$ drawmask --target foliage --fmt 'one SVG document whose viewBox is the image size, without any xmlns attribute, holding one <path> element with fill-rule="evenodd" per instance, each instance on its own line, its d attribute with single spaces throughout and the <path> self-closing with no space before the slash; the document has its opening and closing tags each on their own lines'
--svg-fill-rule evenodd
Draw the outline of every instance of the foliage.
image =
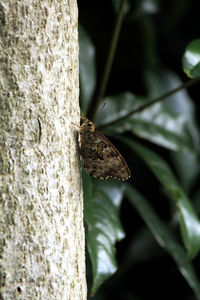
<svg viewBox="0 0 200 300">
<path fill-rule="evenodd" d="M 126 88 L 112 86 L 105 80 L 102 88 L 102 81 L 98 81 L 96 75 L 100 71 L 96 71 L 95 48 L 92 40 L 80 24 L 79 28 L 80 50 L 80 63 L 81 101 L 82 113 L 93 119 L 105 101 L 106 106 L 97 119 L 96 125 L 99 130 L 119 143 L 122 154 L 125 154 L 133 174 L 133 180 L 125 183 L 112 180 L 100 181 L 90 178 L 84 170 L 83 177 L 85 220 L 87 228 L 87 245 L 92 267 L 93 276 L 90 290 L 93 295 L 97 292 L 97 299 L 107 299 L 103 292 L 98 293 L 98 289 L 103 282 L 116 272 L 117 268 L 115 243 L 123 238 L 125 234 L 120 221 L 120 213 L 121 202 L 124 197 L 137 212 L 161 248 L 168 252 L 175 262 L 180 272 L 192 289 L 197 299 L 200 299 L 200 285 L 194 266 L 200 252 L 200 221 L 198 215 L 200 189 L 197 184 L 199 173 L 199 160 L 200 156 L 199 139 L 199 130 L 195 118 L 196 106 L 194 101 L 187 92 L 186 88 L 198 82 L 200 74 L 200 40 L 196 39 L 188 41 L 182 49 L 183 71 L 179 67 L 179 76 L 176 68 L 170 68 L 159 54 L 159 48 L 156 41 L 161 33 L 165 36 L 164 28 L 155 29 L 156 19 L 151 18 L 161 14 L 162 2 L 150 0 L 137 1 L 135 6 L 129 1 L 113 1 L 113 14 L 124 18 L 124 26 L 133 28 L 140 27 L 140 34 L 135 35 L 133 47 L 141 40 L 139 54 L 137 48 L 133 54 L 136 64 L 140 63 L 142 71 L 138 79 L 142 91 L 141 93 L 133 83 Z M 160 201 L 164 201 L 170 212 L 164 220 L 156 212 L 157 208 L 152 203 L 152 197 L 146 193 L 144 186 L 145 182 L 152 182 L 152 175 L 155 186 L 160 188 L 155 192 L 153 186 L 154 197 Z M 186 8 L 178 9 L 178 0 L 173 2 L 174 11 L 169 10 L 167 17 L 172 16 L 172 20 L 165 24 L 169 30 L 183 18 L 187 16 L 187 6 L 185 1 Z M 114 55 L 120 27 L 114 33 L 110 48 L 113 55 L 108 54 L 107 64 L 111 67 L 113 63 L 112 59 L 119 59 L 119 54 Z M 123 50 L 131 45 L 126 44 L 131 38 L 123 31 L 121 35 Z M 105 67 L 105 71 L 100 77 L 105 79 L 109 75 L 111 81 L 114 74 L 109 67 Z M 127 293 L 126 296 L 117 299 L 133 299 L 133 294 Z M 186 82 L 182 83 L 183 72 L 190 78 Z M 120 72 L 120 67 L 114 63 L 113 67 L 116 72 Z M 141 170 L 135 167 L 139 165 L 146 175 L 139 176 Z M 132 77 L 132 71 L 127 72 L 127 78 Z M 116 22 L 116 26 L 121 26 L 120 22 Z M 129 34 L 135 32 L 129 30 Z M 174 41 L 174 47 L 178 45 Z M 181 295 L 177 294 L 178 299 Z"/>
</svg>

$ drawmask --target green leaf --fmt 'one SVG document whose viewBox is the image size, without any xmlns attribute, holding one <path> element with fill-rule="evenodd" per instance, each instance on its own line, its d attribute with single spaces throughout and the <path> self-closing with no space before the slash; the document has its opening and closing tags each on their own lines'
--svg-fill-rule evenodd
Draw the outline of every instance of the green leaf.
<svg viewBox="0 0 200 300">
<path fill-rule="evenodd" d="M 79 27 L 79 42 L 80 48 L 79 57 L 80 73 L 80 77 L 81 103 L 82 114 L 86 115 L 87 111 L 92 99 L 96 84 L 96 79 L 95 58 L 95 50 L 91 40 L 90 39 L 86 32 L 80 24 Z"/>
<path fill-rule="evenodd" d="M 199 136 L 197 127 L 195 123 L 194 113 L 195 109 L 193 101 L 189 96 L 186 90 L 182 90 L 175 93 L 169 97 L 165 98 L 166 99 L 162 103 L 160 114 L 162 117 L 162 112 L 166 111 L 182 119 L 183 125 L 180 130 L 183 130 L 185 135 L 190 139 L 191 147 L 189 151 L 196 152 L 199 148 Z M 145 80 L 147 87 L 148 92 L 148 96 L 153 99 L 157 98 L 182 85 L 182 82 L 177 75 L 173 72 L 167 69 L 150 68 L 145 71 Z M 179 126 L 178 122 L 176 126 Z"/>
<path fill-rule="evenodd" d="M 188 194 L 190 190 L 194 183 L 196 178 L 199 173 L 200 170 L 199 153 L 177 152 L 172 152 L 170 154 L 178 176 L 182 186 Z"/>
<path fill-rule="evenodd" d="M 143 219 L 154 236 L 160 246 L 166 250 L 172 256 L 176 263 L 179 269 L 183 276 L 191 287 L 195 294 L 198 300 L 200 299 L 200 287 L 199 280 L 196 275 L 195 271 L 191 263 L 188 261 L 187 256 L 183 248 L 179 244 L 161 219 L 157 216 L 148 202 L 142 195 L 128 184 L 126 186 L 126 194 L 130 202 L 136 209 Z"/>
<path fill-rule="evenodd" d="M 92 294 L 94 294 L 101 284 L 116 271 L 117 266 L 115 256 L 116 250 L 114 244 L 125 236 L 119 220 L 119 209 L 124 192 L 124 188 L 123 184 L 119 184 L 115 181 L 109 180 L 105 182 L 101 182 L 92 178 L 83 169 L 83 180 L 84 202 L 84 206 L 85 220 L 88 227 L 87 245 L 92 264 L 93 275 Z"/>
<path fill-rule="evenodd" d="M 198 128 L 195 121 L 195 111 L 194 102 L 190 98 L 187 92 L 184 90 L 173 95 L 166 100 L 165 105 L 169 111 L 183 117 L 185 124 L 182 130 L 191 137 L 191 147 L 190 152 L 185 151 L 183 152 L 172 152 L 171 154 L 176 170 L 183 185 L 186 191 L 188 191 L 193 181 L 199 170 L 199 135 Z M 159 97 L 162 93 L 168 92 L 169 90 L 181 85 L 182 83 L 179 79 L 172 71 L 166 70 L 159 71 L 156 69 L 150 69 L 145 74 L 146 83 L 148 88 L 148 93 L 151 98 Z"/>
<path fill-rule="evenodd" d="M 148 102 L 148 99 L 144 97 L 137 96 L 133 94 L 130 92 L 124 92 L 124 93 L 114 96 L 107 97 L 102 100 L 106 103 L 106 104 L 105 108 L 101 111 L 101 114 L 99 114 L 97 122 L 97 127 L 101 127 L 101 126 L 119 119 L 120 118 L 126 116 L 130 111 L 131 110 L 136 109 L 147 102 Z M 120 126 L 116 126 L 110 128 L 115 130 L 115 129 L 120 132 L 124 131 L 123 125 L 124 126 L 126 126 L 122 123 L 119 129 L 117 128 Z"/>
<path fill-rule="evenodd" d="M 200 39 L 195 39 L 187 46 L 182 59 L 183 67 L 184 72 L 191 78 L 199 78 L 200 76 Z"/>
<path fill-rule="evenodd" d="M 152 142 L 172 150 L 181 151 L 193 151 L 193 147 L 194 147 L 191 135 L 185 128 L 187 124 L 187 120 L 185 116 L 171 111 L 165 103 L 158 103 L 146 109 L 140 113 L 137 113 L 112 125 L 112 122 L 127 115 L 128 113 L 149 102 L 149 99 L 133 95 L 132 93 L 127 92 L 120 95 L 105 98 L 106 106 L 99 116 L 97 126 L 100 127 L 105 126 L 103 131 L 105 134 L 122 133 L 128 130 L 139 136 Z"/>
<path fill-rule="evenodd" d="M 141 157 L 151 170 L 160 182 L 165 188 L 175 202 L 179 218 L 180 227 L 183 239 L 184 244 L 188 252 L 188 258 L 191 259 L 196 256 L 200 249 L 200 223 L 198 217 L 189 200 L 180 186 L 171 170 L 167 164 L 163 159 L 153 152 L 149 150 L 143 146 L 127 138 L 123 137 L 116 137 L 122 141 L 132 149 L 137 155 Z"/>
</svg>

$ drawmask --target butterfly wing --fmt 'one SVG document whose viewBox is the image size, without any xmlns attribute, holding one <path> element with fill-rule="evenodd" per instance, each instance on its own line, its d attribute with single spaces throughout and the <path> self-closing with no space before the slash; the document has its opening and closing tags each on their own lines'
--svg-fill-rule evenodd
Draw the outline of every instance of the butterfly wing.
<svg viewBox="0 0 200 300">
<path fill-rule="evenodd" d="M 84 166 L 89 174 L 98 179 L 106 179 L 110 177 L 120 180 L 126 180 L 131 176 L 130 171 L 125 161 L 122 156 L 119 152 L 107 138 L 102 134 L 96 130 L 88 135 L 86 134 L 81 137 L 81 154 L 84 162 Z"/>
</svg>

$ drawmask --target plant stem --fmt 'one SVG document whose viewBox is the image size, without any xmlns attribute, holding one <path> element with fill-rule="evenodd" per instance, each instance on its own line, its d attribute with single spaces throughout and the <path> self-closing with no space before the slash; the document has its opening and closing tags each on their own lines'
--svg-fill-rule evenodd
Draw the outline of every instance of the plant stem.
<svg viewBox="0 0 200 300">
<path fill-rule="evenodd" d="M 105 68 L 103 74 L 102 80 L 97 96 L 96 100 L 93 105 L 92 110 L 91 117 L 93 121 L 94 122 L 95 122 L 97 114 L 97 110 L 98 106 L 104 95 L 106 90 L 113 62 L 114 57 L 116 50 L 117 45 L 122 24 L 123 18 L 124 13 L 127 1 L 128 0 L 121 0 L 121 3 L 117 17 L 111 42 L 108 54 L 106 61 Z"/>
<path fill-rule="evenodd" d="M 200 78 L 196 78 L 188 81 L 176 88 L 155 99 L 154 99 L 143 105 L 129 112 L 129 113 L 122 117 L 108 123 L 104 125 L 98 127 L 98 129 L 101 129 L 111 125 L 117 124 L 119 122 L 131 116 L 132 115 L 142 111 L 143 110 L 156 103 L 160 102 L 164 100 L 168 97 L 171 96 L 181 90 L 189 87 L 200 81 Z"/>
</svg>

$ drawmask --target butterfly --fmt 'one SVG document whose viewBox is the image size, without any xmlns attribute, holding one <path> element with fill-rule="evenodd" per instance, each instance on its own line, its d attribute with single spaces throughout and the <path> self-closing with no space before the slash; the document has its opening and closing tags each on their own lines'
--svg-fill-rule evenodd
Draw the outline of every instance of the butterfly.
<svg viewBox="0 0 200 300">
<path fill-rule="evenodd" d="M 124 159 L 117 149 L 114 146 L 103 134 L 96 130 L 94 124 L 88 119 L 84 117 L 80 117 L 85 120 L 81 126 L 79 130 L 80 138 L 80 148 L 82 159 L 83 157 L 84 166 L 88 174 L 98 179 L 107 179 L 110 177 L 120 180 L 126 180 L 130 178 L 131 174 L 129 169 Z"/>
</svg>

